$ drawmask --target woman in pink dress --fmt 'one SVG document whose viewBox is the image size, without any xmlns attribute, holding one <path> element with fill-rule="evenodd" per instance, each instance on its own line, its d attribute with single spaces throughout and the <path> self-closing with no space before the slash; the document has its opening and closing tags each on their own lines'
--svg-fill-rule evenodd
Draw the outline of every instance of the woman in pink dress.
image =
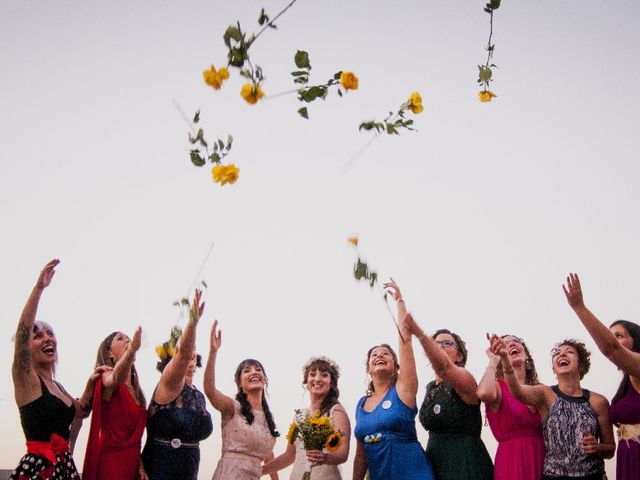
<svg viewBox="0 0 640 480">
<path fill-rule="evenodd" d="M 477 388 L 477 396 L 485 404 L 487 420 L 498 445 L 494 462 L 494 480 L 539 480 L 542 475 L 544 456 L 544 442 L 542 434 L 541 418 L 538 412 L 514 398 L 510 392 L 504 378 L 504 373 L 500 364 L 500 356 L 494 355 L 489 347 L 486 352 L 489 359 L 489 364 Z M 518 381 L 522 384 L 535 385 L 539 383 L 535 365 L 523 340 L 513 335 L 505 335 L 501 337 L 506 345 Z"/>
<path fill-rule="evenodd" d="M 216 388 L 215 375 L 215 365 L 217 354 L 222 342 L 221 331 L 216 330 L 218 323 L 216 319 L 211 330 L 209 355 L 205 371 L 204 390 L 213 407 L 221 413 L 222 439 L 222 455 L 213 476 L 213 480 L 259 480 L 263 463 L 273 459 L 273 451 L 278 433 L 265 396 L 265 391 L 267 384 L 267 376 L 261 363 L 253 359 L 247 359 L 241 362 L 236 370 L 234 378 L 238 389 L 235 399 L 225 395 Z M 279 479 L 276 472 L 270 475 L 273 480 Z"/>
<path fill-rule="evenodd" d="M 148 480 L 140 457 L 142 436 L 146 425 L 146 401 L 140 386 L 134 363 L 136 354 L 141 344 L 141 328 L 138 328 L 131 339 L 122 332 L 114 332 L 105 338 L 98 349 L 96 367 L 106 366 L 113 370 L 103 373 L 100 381 L 96 382 L 93 400 L 93 410 L 84 463 L 82 478 L 86 480 Z"/>
<path fill-rule="evenodd" d="M 614 321 L 608 329 L 585 305 L 578 276 L 571 273 L 567 279 L 567 286 L 563 288 L 569 304 L 594 340 L 600 351 L 623 373 L 623 378 L 609 408 L 610 421 L 618 427 L 618 444 L 616 458 L 616 479 L 621 480 L 636 480 L 640 478 L 640 326 L 636 323 L 624 320 Z"/>
</svg>

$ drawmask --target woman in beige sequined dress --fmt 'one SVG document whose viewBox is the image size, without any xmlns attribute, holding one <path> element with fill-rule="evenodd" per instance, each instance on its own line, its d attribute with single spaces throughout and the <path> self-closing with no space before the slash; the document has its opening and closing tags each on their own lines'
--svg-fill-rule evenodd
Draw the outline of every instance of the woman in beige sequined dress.
<svg viewBox="0 0 640 480">
<path fill-rule="evenodd" d="M 271 462 L 264 465 L 263 474 L 275 472 L 294 464 L 290 477 L 291 480 L 300 480 L 306 469 L 310 467 L 310 480 L 342 480 L 339 465 L 347 460 L 349 453 L 350 431 L 350 423 L 347 413 L 338 400 L 339 394 L 338 384 L 339 368 L 335 362 L 327 357 L 311 357 L 303 367 L 303 384 L 309 392 L 310 398 L 310 405 L 301 413 L 308 413 L 312 415 L 318 411 L 331 418 L 334 429 L 340 431 L 344 434 L 343 441 L 337 449 L 331 452 L 324 450 L 304 450 L 302 441 L 299 436 L 292 445 L 288 445 L 286 451 Z"/>
<path fill-rule="evenodd" d="M 257 360 L 247 359 L 240 363 L 235 372 L 235 380 L 238 390 L 235 399 L 225 395 L 216 388 L 215 379 L 215 365 L 217 353 L 221 346 L 221 333 L 217 328 L 217 319 L 211 329 L 209 356 L 205 372 L 204 390 L 213 407 L 221 412 L 222 448 L 222 455 L 213 476 L 213 480 L 258 480 L 261 475 L 262 463 L 273 458 L 273 451 L 278 433 L 264 394 L 267 383 L 267 376 L 261 363 Z M 278 476 L 274 473 L 271 480 L 277 480 Z"/>
</svg>

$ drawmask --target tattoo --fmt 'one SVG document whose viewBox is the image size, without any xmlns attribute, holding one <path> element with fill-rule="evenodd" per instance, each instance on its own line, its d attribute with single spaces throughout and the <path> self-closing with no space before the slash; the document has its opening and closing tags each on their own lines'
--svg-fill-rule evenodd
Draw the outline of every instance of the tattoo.
<svg viewBox="0 0 640 480">
<path fill-rule="evenodd" d="M 32 358 L 31 353 L 28 347 L 28 343 L 30 334 L 30 330 L 28 326 L 21 322 L 18 327 L 16 338 L 17 343 L 16 348 L 18 354 L 17 357 L 19 369 L 25 372 L 29 372 L 31 370 L 32 362 Z"/>
</svg>

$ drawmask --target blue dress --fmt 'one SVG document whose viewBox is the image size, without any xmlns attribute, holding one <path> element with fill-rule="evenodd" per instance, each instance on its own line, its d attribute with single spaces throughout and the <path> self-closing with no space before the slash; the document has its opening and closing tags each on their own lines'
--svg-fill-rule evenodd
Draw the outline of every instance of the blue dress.
<svg viewBox="0 0 640 480">
<path fill-rule="evenodd" d="M 402 402 L 398 396 L 394 385 L 372 412 L 365 411 L 363 407 L 367 397 L 362 397 L 358 403 L 356 411 L 356 424 L 354 433 L 358 441 L 364 444 L 369 472 L 371 480 L 435 480 L 431 463 L 417 439 L 415 423 L 415 417 L 418 411 L 417 407 L 410 408 Z"/>
</svg>

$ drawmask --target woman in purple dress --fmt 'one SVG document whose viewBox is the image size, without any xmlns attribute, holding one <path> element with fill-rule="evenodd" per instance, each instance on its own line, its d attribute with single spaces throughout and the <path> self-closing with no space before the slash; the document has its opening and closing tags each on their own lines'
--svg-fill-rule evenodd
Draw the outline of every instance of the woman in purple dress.
<svg viewBox="0 0 640 480">
<path fill-rule="evenodd" d="M 567 285 L 563 287 L 569 304 L 594 340 L 600 351 L 623 372 L 623 378 L 610 406 L 610 419 L 618 428 L 619 439 L 616 458 L 616 479 L 621 480 L 636 480 L 640 478 L 640 326 L 635 323 L 623 320 L 617 320 L 608 328 L 585 306 L 578 276 L 571 273 L 567 279 Z"/>
<path fill-rule="evenodd" d="M 541 479 L 544 456 L 544 443 L 542 435 L 541 418 L 537 411 L 516 399 L 509 391 L 499 357 L 488 348 L 486 352 L 489 359 L 489 364 L 477 388 L 477 396 L 485 404 L 487 420 L 498 445 L 494 463 L 494 480 L 508 480 L 516 478 L 522 480 L 537 480 Z M 502 335 L 506 348 L 519 384 L 532 385 L 539 384 L 536 368 L 526 345 L 522 339 L 513 335 Z"/>
</svg>

